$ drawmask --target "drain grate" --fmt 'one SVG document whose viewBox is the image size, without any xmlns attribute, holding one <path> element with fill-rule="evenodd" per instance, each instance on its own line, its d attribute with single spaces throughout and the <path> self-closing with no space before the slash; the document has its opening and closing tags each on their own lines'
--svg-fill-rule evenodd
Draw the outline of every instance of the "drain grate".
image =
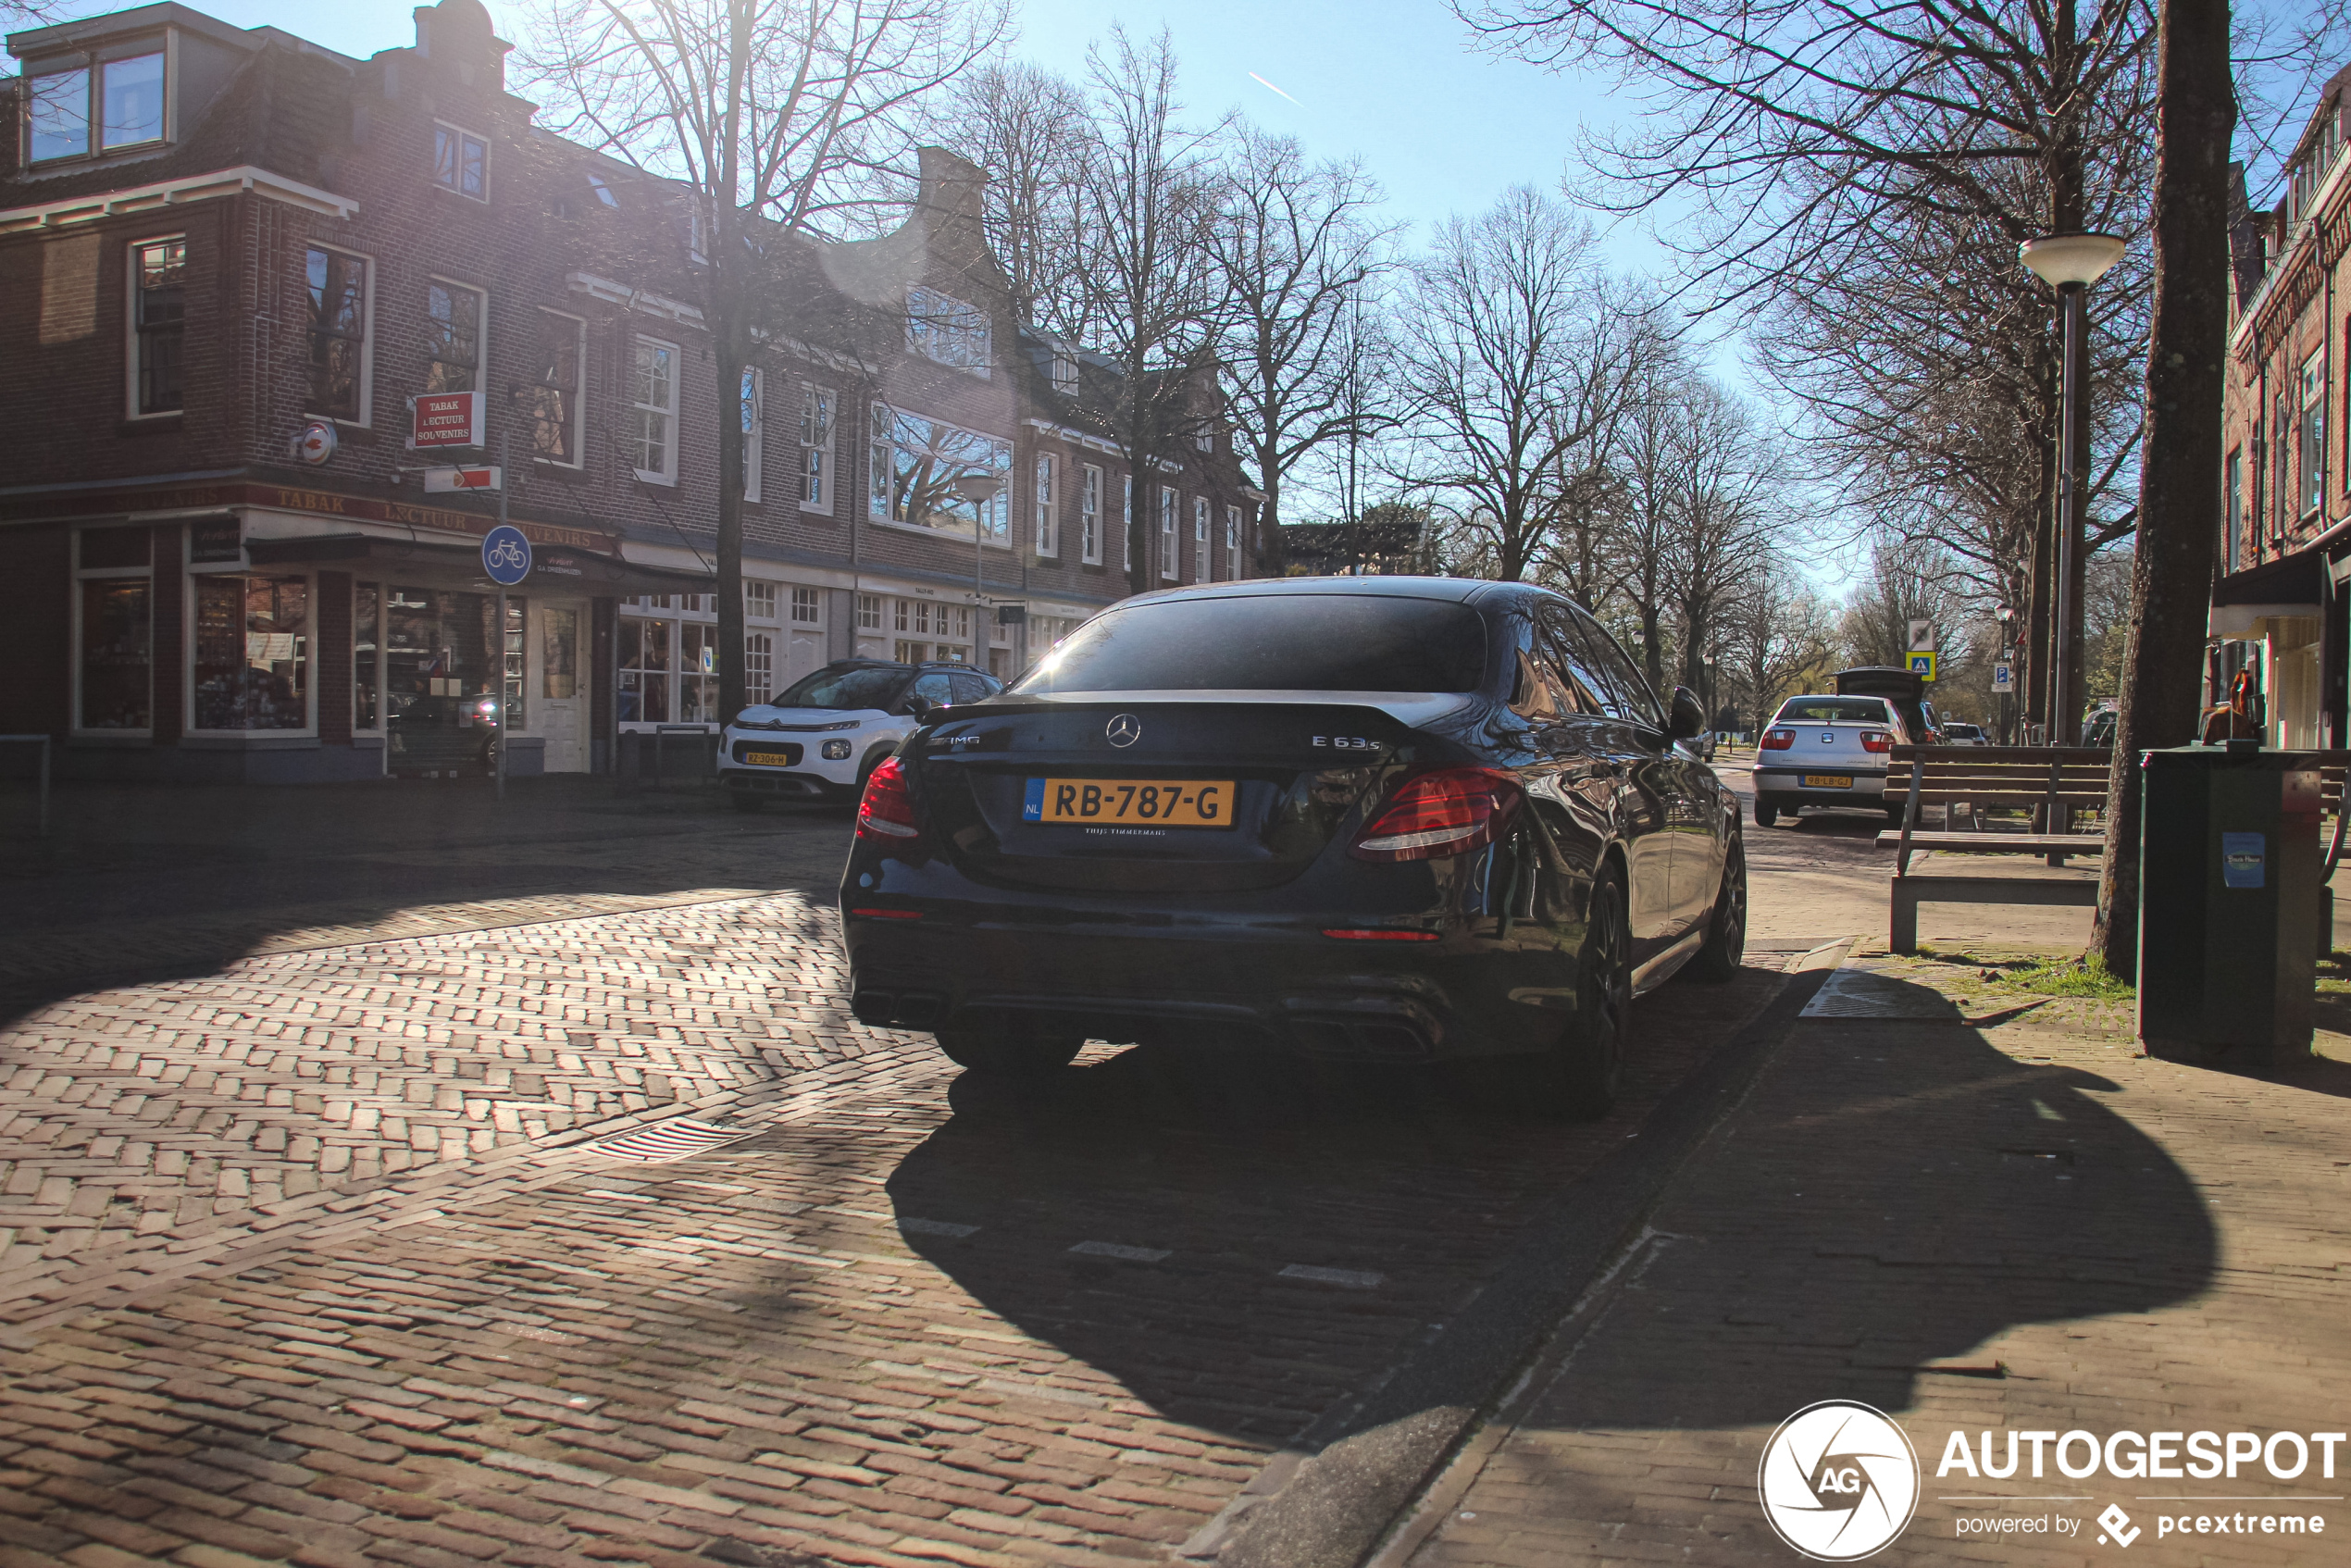
<svg viewBox="0 0 2351 1568">
<path fill-rule="evenodd" d="M 642 1163 L 662 1163 L 686 1158 L 721 1146 L 757 1136 L 761 1129 L 727 1126 L 687 1119 L 643 1127 L 598 1141 L 589 1146 L 593 1152 Z"/>
</svg>

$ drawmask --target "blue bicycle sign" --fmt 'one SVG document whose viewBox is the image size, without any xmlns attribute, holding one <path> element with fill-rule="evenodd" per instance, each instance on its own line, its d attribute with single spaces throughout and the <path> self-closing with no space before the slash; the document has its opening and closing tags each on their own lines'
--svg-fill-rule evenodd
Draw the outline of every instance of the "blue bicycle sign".
<svg viewBox="0 0 2351 1568">
<path fill-rule="evenodd" d="M 531 570 L 532 557 L 529 541 L 516 528 L 501 524 L 487 534 L 482 544 L 482 559 L 485 571 L 493 581 L 504 587 L 513 587 L 522 582 Z"/>
</svg>

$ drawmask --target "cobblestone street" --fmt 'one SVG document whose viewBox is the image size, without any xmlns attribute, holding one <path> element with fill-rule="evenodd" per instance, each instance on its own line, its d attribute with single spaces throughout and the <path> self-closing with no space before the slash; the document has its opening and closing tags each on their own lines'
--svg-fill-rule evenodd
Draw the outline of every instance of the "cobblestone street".
<svg viewBox="0 0 2351 1568">
<path fill-rule="evenodd" d="M 19 968 L 0 1087 L 0 1303 L 11 1393 L 0 1416 L 0 1562 L 477 1561 L 962 1562 L 1160 1560 L 1219 1512 L 1284 1444 L 1373 1387 L 1501 1266 L 1529 1213 L 1637 1132 L 1649 1108 L 1768 998 L 1798 944 L 1778 942 L 1729 990 L 1673 987 L 1647 1002 L 1636 1091 L 1610 1122 L 1569 1129 L 1524 1120 L 1415 1073 L 1331 1073 L 1096 1047 L 1051 1098 L 982 1093 L 920 1038 L 862 1028 L 841 1012 L 827 876 L 846 831 L 841 814 L 697 815 L 658 801 L 655 843 L 609 820 L 462 867 L 485 896 L 298 901 L 256 912 L 235 890 L 150 919 L 168 970 L 239 943 L 200 974 L 87 987 L 70 977 L 145 958 L 56 920 Z M 616 1133 L 682 1117 L 719 1129 L 706 1152 L 648 1165 L 602 1148 Z M 106 888 L 83 884 L 60 906 L 106 907 Z M 20 865 L 19 887 L 48 887 L 55 866 Z M 350 857 L 414 863 L 396 844 Z M 146 849 L 106 876 L 143 877 Z"/>
</svg>

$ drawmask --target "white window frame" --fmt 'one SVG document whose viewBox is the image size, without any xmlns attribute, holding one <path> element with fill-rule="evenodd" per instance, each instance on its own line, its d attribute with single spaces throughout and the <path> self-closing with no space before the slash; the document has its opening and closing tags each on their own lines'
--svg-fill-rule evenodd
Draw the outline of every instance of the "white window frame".
<svg viewBox="0 0 2351 1568">
<path fill-rule="evenodd" d="M 1014 551 L 1014 445 L 1011 438 L 987 433 L 935 417 L 878 401 L 869 404 L 869 432 L 865 506 L 867 525 L 937 538 L 960 539 L 960 530 L 895 517 L 898 435 L 901 418 L 917 421 L 983 445 L 987 454 L 987 470 L 999 479 L 991 499 L 976 509 L 975 528 L 983 547 Z M 886 493 L 876 493 L 876 463 L 887 460 L 890 478 Z"/>
<path fill-rule="evenodd" d="M 587 323 L 584 317 L 542 306 L 539 315 L 572 324 L 574 333 L 575 385 L 565 390 L 570 401 L 573 442 L 571 455 L 566 460 L 532 454 L 534 463 L 578 471 L 583 468 L 587 432 Z M 535 380 L 528 385 L 537 387 L 547 385 Z"/>
<path fill-rule="evenodd" d="M 155 714 L 166 696 L 157 691 L 156 597 L 154 553 L 157 546 L 153 530 L 149 530 L 149 561 L 145 566 L 114 567 L 85 567 L 81 565 L 81 539 L 89 531 L 110 531 L 121 524 L 102 524 L 74 529 L 72 543 L 74 567 L 69 600 L 69 657 L 70 672 L 68 734 L 71 739 L 128 741 L 152 740 Z M 148 584 L 149 725 L 143 728 L 86 728 L 83 724 L 83 581 L 141 579 Z"/>
<path fill-rule="evenodd" d="M 1104 483 L 1104 470 L 1097 465 L 1084 465 L 1080 501 L 1081 510 L 1081 562 L 1085 565 L 1100 565 L 1102 559 L 1101 532 L 1102 491 Z"/>
<path fill-rule="evenodd" d="M 1176 487 L 1162 485 L 1159 489 L 1161 545 L 1160 576 L 1164 580 L 1180 580 L 1180 544 L 1178 527 L 1181 506 L 1180 493 Z"/>
<path fill-rule="evenodd" d="M 492 157 L 491 139 L 485 134 L 471 131 L 454 122 L 437 118 L 433 122 L 437 141 L 439 131 L 447 131 L 458 138 L 458 156 L 455 172 L 458 184 L 441 180 L 437 171 L 429 172 L 429 182 L 436 188 L 447 191 L 461 197 L 488 205 L 492 179 Z M 479 144 L 482 154 L 482 190 L 479 195 L 466 192 L 462 185 L 464 143 L 468 140 Z"/>
<path fill-rule="evenodd" d="M 857 593 L 855 597 L 855 630 L 861 633 L 867 631 L 880 632 L 884 630 L 883 597 L 876 594 Z"/>
<path fill-rule="evenodd" d="M 802 416 L 799 434 L 802 457 L 799 480 L 800 510 L 830 516 L 835 509 L 834 494 L 839 476 L 837 454 L 840 404 L 838 393 L 830 388 L 803 381 Z"/>
<path fill-rule="evenodd" d="M 1194 504 L 1195 582 L 1212 581 L 1213 554 L 1211 543 L 1211 525 L 1212 504 L 1206 497 L 1195 497 Z"/>
<path fill-rule="evenodd" d="M 764 631 L 752 631 L 745 634 L 744 665 L 747 704 L 755 705 L 767 703 L 774 694 L 774 634 Z"/>
<path fill-rule="evenodd" d="M 1228 580 L 1241 580 L 1241 539 L 1244 521 L 1240 506 L 1228 504 L 1225 508 L 1226 538 L 1226 552 Z"/>
<path fill-rule="evenodd" d="M 2299 368 L 2300 398 L 2295 425 L 2296 467 L 2294 515 L 2296 519 L 2308 518 L 2323 504 L 2326 461 L 2328 382 L 2327 348 L 2322 345 L 2306 358 Z"/>
<path fill-rule="evenodd" d="M 812 586 L 795 585 L 790 589 L 790 613 L 788 624 L 793 627 L 822 628 L 824 595 L 821 590 Z"/>
<path fill-rule="evenodd" d="M 778 585 L 771 581 L 746 579 L 744 584 L 746 619 L 774 623 L 777 618 Z"/>
<path fill-rule="evenodd" d="M 471 390 L 479 393 L 487 392 L 487 367 L 490 352 L 489 334 L 491 302 L 489 291 L 485 287 L 444 275 L 428 274 L 428 287 L 438 284 L 449 289 L 459 290 L 474 294 L 479 302 L 477 324 L 477 357 L 475 381 Z"/>
<path fill-rule="evenodd" d="M 745 367 L 743 373 L 749 391 L 740 400 L 740 417 L 745 424 L 742 453 L 745 503 L 757 504 L 761 502 L 761 480 L 764 466 L 764 429 L 765 425 L 764 370 L 756 367 Z"/>
<path fill-rule="evenodd" d="M 641 332 L 631 333 L 626 392 L 631 419 L 632 469 L 640 481 L 675 487 L 678 468 L 678 403 L 682 383 L 682 348 L 678 343 Z M 634 388 L 636 360 L 641 346 L 668 349 L 670 355 L 669 405 L 665 410 L 637 401 Z M 637 422 L 641 415 L 660 413 L 669 421 L 664 446 L 665 467 L 657 471 L 634 467 L 643 444 L 637 433 Z"/>
<path fill-rule="evenodd" d="M 1122 501 L 1122 572 L 1131 575 L 1133 567 L 1133 511 L 1134 487 L 1132 476 L 1120 478 L 1119 486 Z"/>
<path fill-rule="evenodd" d="M 923 357 L 983 380 L 990 379 L 992 372 L 992 323 L 983 308 L 928 285 L 914 285 L 906 292 L 907 347 Z M 975 330 L 967 324 L 972 319 L 980 323 Z M 958 317 L 952 326 L 947 324 L 950 317 Z"/>
<path fill-rule="evenodd" d="M 363 263 L 362 333 L 360 355 L 358 416 L 355 420 L 320 413 L 306 406 L 308 392 L 306 360 L 308 328 L 305 323 L 301 334 L 305 359 L 303 414 L 307 417 L 326 418 L 335 424 L 354 429 L 372 429 L 373 359 L 377 340 L 373 319 L 379 282 L 379 268 L 372 255 L 310 238 L 301 243 L 305 265 L 299 288 L 303 296 L 302 309 L 306 313 L 308 291 L 306 255 L 313 249 L 350 257 Z"/>
<path fill-rule="evenodd" d="M 139 253 L 143 247 L 178 241 L 185 247 L 189 236 L 184 230 L 131 239 L 125 245 L 126 269 L 125 320 L 125 417 L 132 421 L 182 417 L 185 412 L 185 391 L 183 385 L 181 408 L 142 413 L 139 405 L 140 339 L 138 307 L 140 290 Z M 181 330 L 184 354 L 186 325 L 184 313 Z"/>
<path fill-rule="evenodd" d="M 1052 454 L 1039 452 L 1035 456 L 1033 482 L 1036 540 L 1036 553 L 1041 557 L 1057 558 L 1059 554 L 1058 521 L 1056 510 L 1055 478 L 1056 458 Z"/>
</svg>

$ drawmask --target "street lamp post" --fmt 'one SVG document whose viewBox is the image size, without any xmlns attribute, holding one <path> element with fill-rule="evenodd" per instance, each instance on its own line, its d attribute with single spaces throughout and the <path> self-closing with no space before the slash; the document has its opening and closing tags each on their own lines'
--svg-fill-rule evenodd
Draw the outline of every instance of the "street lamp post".
<svg viewBox="0 0 2351 1568">
<path fill-rule="evenodd" d="M 2051 744 L 2075 741 L 2081 704 L 2073 698 L 2075 626 L 2082 614 L 2081 594 L 2074 579 L 2086 506 L 2077 460 L 2077 442 L 2086 431 L 2085 290 L 2119 260 L 2127 247 L 2120 236 L 2096 232 L 2067 232 L 2024 242 L 2018 249 L 2022 263 L 2058 291 L 2060 302 L 2062 343 L 2057 530 L 2057 593 L 2050 721 Z"/>
<path fill-rule="evenodd" d="M 992 471 L 964 475 L 953 480 L 951 488 L 974 506 L 975 549 L 973 648 L 973 668 L 984 672 L 987 667 L 988 631 L 983 612 L 983 548 L 989 507 L 1004 487 L 1004 477 Z"/>
</svg>

